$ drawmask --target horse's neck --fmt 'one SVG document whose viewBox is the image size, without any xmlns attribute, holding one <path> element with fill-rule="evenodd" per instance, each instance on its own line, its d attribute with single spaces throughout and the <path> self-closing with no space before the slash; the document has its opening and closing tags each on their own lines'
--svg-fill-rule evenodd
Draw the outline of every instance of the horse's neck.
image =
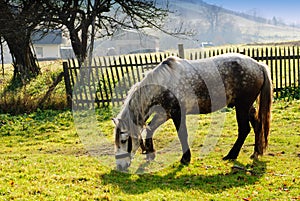
<svg viewBox="0 0 300 201">
<path fill-rule="evenodd" d="M 129 118 L 137 125 L 143 126 L 148 117 L 149 114 L 148 114 L 150 110 L 154 103 L 154 99 L 158 96 L 159 96 L 159 87 L 154 85 L 148 85 L 137 89 L 132 95 L 130 101 L 128 101 L 125 109 L 122 114 L 128 118 Z"/>
</svg>

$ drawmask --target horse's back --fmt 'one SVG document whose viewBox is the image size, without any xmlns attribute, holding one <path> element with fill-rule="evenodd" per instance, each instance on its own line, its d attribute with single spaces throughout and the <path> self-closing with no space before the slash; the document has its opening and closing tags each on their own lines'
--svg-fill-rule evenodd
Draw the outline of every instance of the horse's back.
<svg viewBox="0 0 300 201">
<path fill-rule="evenodd" d="M 201 113 L 208 113 L 219 109 L 227 105 L 233 106 L 244 101 L 253 102 L 259 93 L 264 81 L 263 66 L 253 59 L 244 55 L 233 53 L 229 53 L 205 59 L 195 60 L 186 60 L 175 57 L 170 57 L 165 60 L 150 73 L 148 78 L 151 82 L 162 86 L 170 91 L 183 103 L 192 111 L 194 107 L 199 108 Z"/>
<path fill-rule="evenodd" d="M 264 81 L 264 77 L 263 68 L 265 67 L 253 59 L 247 56 L 239 54 L 235 54 L 231 53 L 233 54 L 228 54 L 213 58 L 215 61 L 218 69 L 222 78 L 226 93 L 227 99 L 227 104 L 236 105 L 237 103 L 242 104 L 251 104 L 257 97 L 260 91 Z"/>
<path fill-rule="evenodd" d="M 198 81 L 191 81 L 196 95 L 197 94 L 199 106 L 204 113 L 210 112 L 209 108 L 214 111 L 228 105 L 233 107 L 237 104 L 252 104 L 259 93 L 264 81 L 263 66 L 252 58 L 244 55 L 232 53 L 222 55 L 195 61 L 187 61 L 191 64 L 189 68 L 197 69 L 195 74 L 187 74 L 187 79 L 189 80 L 198 79 Z M 215 104 L 215 109 L 212 108 L 213 101 L 218 101 Z M 225 96 L 225 101 L 219 101 L 220 100 L 224 100 L 223 96 Z M 212 100 L 213 96 L 214 100 Z"/>
</svg>

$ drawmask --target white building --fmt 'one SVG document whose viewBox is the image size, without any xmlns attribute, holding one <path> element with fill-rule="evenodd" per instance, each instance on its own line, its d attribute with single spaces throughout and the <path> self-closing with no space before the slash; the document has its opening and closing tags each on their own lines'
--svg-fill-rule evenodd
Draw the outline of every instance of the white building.
<svg viewBox="0 0 300 201">
<path fill-rule="evenodd" d="M 32 41 L 34 49 L 36 55 L 39 60 L 43 60 L 60 59 L 61 57 L 61 47 L 63 43 L 62 32 L 61 30 L 52 30 L 45 34 L 44 32 L 40 31 L 35 32 L 32 36 Z"/>
</svg>

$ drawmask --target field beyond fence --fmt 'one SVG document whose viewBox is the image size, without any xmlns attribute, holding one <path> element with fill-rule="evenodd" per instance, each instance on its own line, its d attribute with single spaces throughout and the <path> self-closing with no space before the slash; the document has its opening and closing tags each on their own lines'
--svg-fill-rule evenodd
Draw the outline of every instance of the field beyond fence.
<svg viewBox="0 0 300 201">
<path fill-rule="evenodd" d="M 98 107 L 107 106 L 110 104 L 115 105 L 120 105 L 125 98 L 130 87 L 135 83 L 141 81 L 147 71 L 152 69 L 169 56 L 178 54 L 169 52 L 167 53 L 154 53 L 134 55 L 130 55 L 103 57 L 96 58 L 89 64 L 80 65 L 76 60 L 70 60 L 64 63 L 65 82 L 69 105 L 71 105 L 71 101 L 75 101 L 77 106 L 94 106 L 95 102 Z M 300 47 L 281 47 L 250 48 L 235 48 L 213 49 L 187 50 L 184 58 L 192 60 L 206 58 L 230 52 L 239 53 L 249 56 L 258 61 L 266 63 L 270 68 L 274 89 L 274 98 L 278 99 L 283 98 L 292 99 L 300 97 L 300 92 L 299 88 L 300 80 Z"/>
</svg>

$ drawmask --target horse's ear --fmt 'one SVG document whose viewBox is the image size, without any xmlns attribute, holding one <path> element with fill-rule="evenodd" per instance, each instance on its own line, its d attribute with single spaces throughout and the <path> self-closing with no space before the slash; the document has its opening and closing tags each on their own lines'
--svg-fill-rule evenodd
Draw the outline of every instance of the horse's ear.
<svg viewBox="0 0 300 201">
<path fill-rule="evenodd" d="M 112 118 L 113 123 L 117 126 L 119 122 L 120 121 L 116 118 Z"/>
</svg>

